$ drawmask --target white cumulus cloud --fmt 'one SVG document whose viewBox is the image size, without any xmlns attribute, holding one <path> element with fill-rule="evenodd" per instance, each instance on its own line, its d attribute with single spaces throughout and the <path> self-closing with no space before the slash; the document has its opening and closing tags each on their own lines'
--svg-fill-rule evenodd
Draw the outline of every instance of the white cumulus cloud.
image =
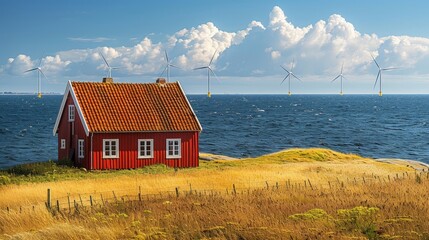
<svg viewBox="0 0 429 240">
<path fill-rule="evenodd" d="M 34 64 L 30 56 L 24 55 L 25 54 L 21 54 L 13 58 L 9 58 L 4 66 L 2 66 L 2 72 L 7 73 L 13 75 L 21 75 L 27 70 L 34 68 Z"/>
<path fill-rule="evenodd" d="M 127 46 L 114 47 L 110 46 L 101 46 L 89 49 L 75 49 L 64 51 L 59 51 L 51 56 L 42 57 L 42 69 L 49 75 L 73 77 L 80 76 L 105 76 L 107 68 L 100 54 L 102 53 L 111 66 L 120 68 L 113 71 L 113 76 L 158 75 L 165 66 L 164 49 L 168 52 L 173 64 L 180 66 L 182 70 L 174 70 L 175 74 L 191 74 L 190 69 L 208 64 L 213 55 L 213 64 L 223 76 L 259 76 L 263 74 L 278 74 L 283 73 L 278 65 L 289 66 L 293 60 L 296 66 L 295 72 L 300 75 L 335 75 L 344 62 L 344 72 L 356 74 L 367 73 L 374 69 L 371 53 L 383 67 L 395 66 L 412 69 L 429 62 L 429 38 L 405 36 L 386 36 L 380 37 L 375 34 L 359 32 L 354 25 L 339 14 L 333 14 L 327 18 L 305 26 L 297 26 L 288 19 L 286 12 L 276 5 L 271 11 L 267 22 L 251 21 L 247 25 L 233 31 L 225 31 L 212 22 L 207 22 L 193 27 L 181 29 L 156 42 L 154 36 L 150 35 Z M 25 70 L 38 66 L 40 60 L 23 54 L 9 57 L 0 67 L 0 74 L 22 75 Z M 107 39 L 76 39 L 69 40 L 80 41 L 95 41 Z M 420 67 L 418 71 L 429 74 L 429 69 Z"/>
<path fill-rule="evenodd" d="M 170 38 L 169 42 L 174 42 L 176 48 L 181 48 L 185 51 L 179 58 L 180 67 L 187 68 L 195 67 L 201 65 L 208 64 L 213 55 L 215 61 L 220 55 L 220 54 L 232 46 L 241 44 L 249 33 L 255 28 L 265 29 L 261 22 L 252 21 L 247 28 L 236 32 L 230 32 L 222 31 L 211 22 L 197 26 L 199 27 L 188 29 L 183 29 L 179 31 Z"/>
</svg>

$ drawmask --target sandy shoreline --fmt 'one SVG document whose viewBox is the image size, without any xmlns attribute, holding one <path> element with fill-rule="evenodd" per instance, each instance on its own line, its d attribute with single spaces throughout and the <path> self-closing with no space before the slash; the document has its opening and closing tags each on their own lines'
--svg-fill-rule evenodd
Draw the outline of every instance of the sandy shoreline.
<svg viewBox="0 0 429 240">
<path fill-rule="evenodd" d="M 414 160 L 406 159 L 387 158 L 380 158 L 378 159 L 373 159 L 376 161 L 388 163 L 392 164 L 405 166 L 410 167 L 411 167 L 417 171 L 422 171 L 424 172 L 429 171 L 429 164 L 422 162 Z"/>
</svg>

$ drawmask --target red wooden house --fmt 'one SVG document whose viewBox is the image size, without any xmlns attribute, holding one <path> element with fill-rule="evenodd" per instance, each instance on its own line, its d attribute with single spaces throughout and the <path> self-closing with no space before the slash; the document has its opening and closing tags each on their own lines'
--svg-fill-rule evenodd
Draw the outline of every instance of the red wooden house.
<svg viewBox="0 0 429 240">
<path fill-rule="evenodd" d="M 76 166 L 80 166 L 90 170 L 95 169 L 123 169 L 136 168 L 154 164 L 164 164 L 171 167 L 197 167 L 199 163 L 199 134 L 202 128 L 179 82 L 171 83 L 165 83 L 165 79 L 158 79 L 156 83 L 113 83 L 112 78 L 106 78 L 101 82 L 68 82 L 53 131 L 54 135 L 58 134 L 58 159 L 68 159 L 73 161 Z"/>
</svg>

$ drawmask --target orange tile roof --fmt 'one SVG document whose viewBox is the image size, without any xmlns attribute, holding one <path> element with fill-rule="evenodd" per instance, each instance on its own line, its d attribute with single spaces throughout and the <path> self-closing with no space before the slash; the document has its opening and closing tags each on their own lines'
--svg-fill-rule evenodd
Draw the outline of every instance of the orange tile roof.
<svg viewBox="0 0 429 240">
<path fill-rule="evenodd" d="M 72 87 L 77 101 L 88 128 L 89 132 L 125 132 L 180 131 L 201 131 L 201 127 L 186 97 L 183 92 L 179 83 L 167 83 L 163 85 L 155 83 L 115 83 L 81 82 L 72 82 Z"/>
</svg>

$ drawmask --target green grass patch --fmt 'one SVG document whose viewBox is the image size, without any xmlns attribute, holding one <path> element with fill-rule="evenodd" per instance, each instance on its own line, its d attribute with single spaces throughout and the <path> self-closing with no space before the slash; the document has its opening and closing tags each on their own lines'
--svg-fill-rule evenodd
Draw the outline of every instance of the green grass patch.
<svg viewBox="0 0 429 240">
<path fill-rule="evenodd" d="M 46 182 L 68 180 L 104 178 L 123 175 L 146 174 L 161 174 L 170 172 L 174 172 L 174 169 L 168 167 L 160 164 L 137 169 L 111 170 L 100 170 L 88 171 L 84 169 L 58 164 L 58 162 L 52 161 L 48 161 L 46 162 L 42 162 L 23 164 L 17 165 L 7 169 L 0 171 L 0 185 L 17 184 L 21 184 L 33 182 Z"/>
<path fill-rule="evenodd" d="M 250 161 L 254 161 L 272 163 L 302 162 L 317 162 L 340 161 L 349 161 L 358 160 L 363 158 L 357 155 L 353 154 L 346 154 L 337 152 L 329 149 L 317 148 L 311 148 L 307 149 L 290 149 L 271 154 L 265 155 L 248 160 Z"/>
</svg>

